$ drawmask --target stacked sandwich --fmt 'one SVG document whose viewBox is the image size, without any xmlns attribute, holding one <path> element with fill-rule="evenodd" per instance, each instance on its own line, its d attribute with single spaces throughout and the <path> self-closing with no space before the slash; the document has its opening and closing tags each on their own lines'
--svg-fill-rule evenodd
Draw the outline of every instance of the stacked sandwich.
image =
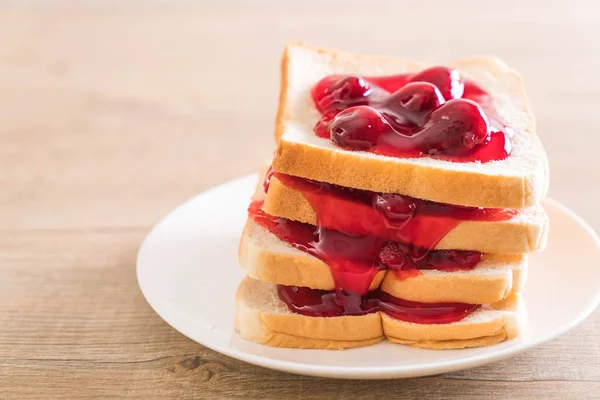
<svg viewBox="0 0 600 400">
<path fill-rule="evenodd" d="M 277 148 L 273 161 L 263 168 L 240 243 L 239 258 L 248 275 L 238 288 L 236 327 L 242 337 L 258 343 L 281 347 L 343 349 L 373 344 L 383 339 L 422 348 L 449 349 L 491 345 L 516 337 L 522 327 L 524 310 L 519 297 L 527 276 L 527 253 L 544 249 L 549 220 L 539 203 L 546 193 L 548 184 L 547 158 L 535 132 L 535 124 L 519 74 L 495 58 L 476 58 L 438 67 L 398 59 L 358 55 L 295 44 L 287 46 L 282 63 L 282 85 L 276 127 Z"/>
</svg>

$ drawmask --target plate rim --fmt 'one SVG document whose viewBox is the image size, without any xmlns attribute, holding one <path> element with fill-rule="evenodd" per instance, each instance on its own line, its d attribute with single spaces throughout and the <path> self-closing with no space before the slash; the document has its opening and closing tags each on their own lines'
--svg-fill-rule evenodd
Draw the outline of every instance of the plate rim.
<svg viewBox="0 0 600 400">
<path fill-rule="evenodd" d="M 418 366 L 386 366 L 376 367 L 346 366 L 323 366 L 294 361 L 281 360 L 248 353 L 234 348 L 213 343 L 204 343 L 194 338 L 193 333 L 174 326 L 170 317 L 161 313 L 162 308 L 155 303 L 144 288 L 141 282 L 140 256 L 146 247 L 154 232 L 158 230 L 170 216 L 187 206 L 198 198 L 218 190 L 224 186 L 233 185 L 248 180 L 257 179 L 257 174 L 253 173 L 235 178 L 207 189 L 185 201 L 170 211 L 155 224 L 145 237 L 139 248 L 136 259 L 136 276 L 139 287 L 145 299 L 156 314 L 171 327 L 188 338 L 212 350 L 232 358 L 262 367 L 300 375 L 341 379 L 384 379 L 403 378 L 434 375 L 463 369 L 476 367 L 510 357 L 559 337 L 578 326 L 600 305 L 600 291 L 596 292 L 596 296 L 590 304 L 579 312 L 573 323 L 559 329 L 553 334 L 536 341 L 527 342 L 508 347 L 490 354 L 486 353 L 453 360 L 430 363 Z M 568 207 L 555 199 L 546 197 L 543 201 L 565 213 L 582 227 L 592 238 L 599 250 L 600 248 L 600 238 L 593 228 L 581 217 Z"/>
</svg>

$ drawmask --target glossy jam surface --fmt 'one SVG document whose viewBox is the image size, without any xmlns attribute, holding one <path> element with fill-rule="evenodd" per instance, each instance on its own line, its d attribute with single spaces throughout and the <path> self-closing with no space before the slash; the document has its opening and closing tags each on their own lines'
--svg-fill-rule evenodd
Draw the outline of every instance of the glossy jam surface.
<svg viewBox="0 0 600 400">
<path fill-rule="evenodd" d="M 483 255 L 477 252 L 450 250 L 433 251 L 399 243 L 381 237 L 350 234 L 334 230 L 271 216 L 262 211 L 262 202 L 257 201 L 250 204 L 249 215 L 254 221 L 267 229 L 273 234 L 293 247 L 316 257 L 325 262 L 330 268 L 337 288 L 362 294 L 366 293 L 376 274 L 382 269 L 391 269 L 397 272 L 400 277 L 409 277 L 419 273 L 419 269 L 435 269 L 448 271 L 474 268 Z"/>
<path fill-rule="evenodd" d="M 349 292 L 345 290 L 328 291 L 312 289 L 301 287 L 278 285 L 278 294 L 280 298 L 292 312 L 315 317 L 332 317 L 348 315 L 363 315 L 374 312 L 381 311 L 396 319 L 404 321 L 425 324 L 440 324 L 449 323 L 461 320 L 481 307 L 479 305 L 456 303 L 418 303 L 397 298 L 379 290 L 371 291 L 365 295 Z"/>
<path fill-rule="evenodd" d="M 381 239 L 348 235 L 337 231 L 321 228 L 291 220 L 270 216 L 262 211 L 262 202 L 252 202 L 249 209 L 249 214 L 255 222 L 266 228 L 273 234 L 293 247 L 318 258 L 325 262 L 330 267 L 336 286 L 353 292 L 366 293 L 377 272 L 382 268 L 377 261 L 378 254 L 382 245 Z"/>
<path fill-rule="evenodd" d="M 301 192 L 316 213 L 318 226 L 354 235 L 378 237 L 415 246 L 411 251 L 414 258 L 421 258 L 416 253 L 434 248 L 441 239 L 461 221 L 505 221 L 514 217 L 518 211 L 507 209 L 489 209 L 473 207 L 464 207 L 432 202 L 395 194 L 377 193 L 369 191 L 348 188 L 277 173 L 275 175 L 284 185 Z"/>
<path fill-rule="evenodd" d="M 265 179 L 263 183 L 263 189 L 264 193 L 267 193 L 268 191 L 269 186 L 271 177 L 275 174 L 275 172 L 272 167 L 272 165 L 270 165 L 267 170 L 265 174 Z"/>
<path fill-rule="evenodd" d="M 418 157 L 427 156 L 461 162 L 477 161 L 484 162 L 503 159 L 510 155 L 513 130 L 495 113 L 490 96 L 473 82 L 462 79 L 458 71 L 444 67 L 434 67 L 415 74 L 407 74 L 384 77 L 364 77 L 337 75 L 328 76 L 316 84 L 311 92 L 314 103 L 322 117 L 315 127 L 316 134 L 321 137 L 328 138 L 341 147 L 352 150 L 368 151 L 378 154 L 397 157 Z"/>
</svg>

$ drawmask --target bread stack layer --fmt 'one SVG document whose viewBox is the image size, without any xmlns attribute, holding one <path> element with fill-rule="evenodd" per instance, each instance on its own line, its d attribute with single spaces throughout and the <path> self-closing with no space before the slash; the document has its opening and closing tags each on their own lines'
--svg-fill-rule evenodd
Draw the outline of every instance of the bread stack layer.
<svg viewBox="0 0 600 400">
<path fill-rule="evenodd" d="M 539 141 L 520 76 L 496 58 L 471 59 L 439 67 L 390 58 L 358 55 L 295 44 L 287 46 L 282 63 L 282 84 L 276 128 L 277 148 L 274 159 L 263 167 L 239 246 L 239 258 L 248 275 L 238 288 L 236 328 L 242 337 L 263 344 L 281 347 L 341 349 L 370 345 L 386 338 L 392 342 L 430 349 L 451 349 L 491 345 L 517 336 L 523 323 L 523 308 L 519 294 L 527 277 L 527 253 L 544 249 L 549 221 L 540 203 L 548 187 L 547 157 Z"/>
</svg>

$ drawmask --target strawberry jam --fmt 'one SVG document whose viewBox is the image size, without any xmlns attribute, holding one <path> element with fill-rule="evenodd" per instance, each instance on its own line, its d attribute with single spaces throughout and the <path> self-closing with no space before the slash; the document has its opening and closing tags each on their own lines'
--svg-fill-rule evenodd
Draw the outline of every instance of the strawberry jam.
<svg viewBox="0 0 600 400">
<path fill-rule="evenodd" d="M 412 245 L 427 250 L 433 249 L 446 234 L 462 221 L 505 221 L 514 217 L 518 211 L 507 209 L 492 209 L 473 207 L 465 207 L 433 202 L 396 194 L 380 193 L 343 187 L 326 183 L 318 182 L 275 172 L 275 176 L 283 184 L 302 193 L 315 212 L 318 226 L 355 235 L 378 237 Z"/>
<path fill-rule="evenodd" d="M 489 95 L 473 82 L 462 79 L 457 70 L 444 67 L 434 67 L 415 74 L 407 74 L 384 77 L 365 77 L 333 75 L 324 78 L 314 86 L 311 92 L 314 103 L 322 117 L 315 127 L 315 132 L 319 137 L 329 138 L 340 147 L 352 150 L 368 151 L 372 153 L 396 157 L 420 157 L 427 156 L 461 162 L 477 161 L 482 162 L 504 159 L 510 154 L 513 131 L 496 113 Z"/>
<path fill-rule="evenodd" d="M 272 167 L 272 165 L 271 164 L 265 174 L 265 179 L 263 183 L 263 189 L 264 193 L 267 193 L 268 191 L 269 186 L 271 177 L 275 174 L 275 172 Z"/>
<path fill-rule="evenodd" d="M 372 291 L 364 295 L 343 290 L 329 291 L 312 289 L 304 287 L 278 285 L 278 296 L 288 307 L 292 312 L 313 317 L 333 317 L 351 315 L 363 315 L 375 312 L 383 312 L 396 319 L 409 322 L 424 324 L 441 324 L 459 321 L 478 309 L 480 305 L 457 303 L 418 303 L 397 298 L 379 290 Z"/>
<path fill-rule="evenodd" d="M 255 222 L 264 227 L 281 240 L 298 249 L 320 259 L 330 267 L 336 287 L 361 294 L 366 293 L 376 274 L 383 269 L 393 269 L 401 277 L 413 276 L 423 269 L 434 269 L 448 271 L 472 269 L 481 260 L 482 254 L 478 252 L 450 250 L 430 250 L 394 242 L 380 237 L 349 234 L 334 230 L 268 215 L 262 211 L 262 201 L 254 201 L 249 208 L 249 215 Z"/>
</svg>

